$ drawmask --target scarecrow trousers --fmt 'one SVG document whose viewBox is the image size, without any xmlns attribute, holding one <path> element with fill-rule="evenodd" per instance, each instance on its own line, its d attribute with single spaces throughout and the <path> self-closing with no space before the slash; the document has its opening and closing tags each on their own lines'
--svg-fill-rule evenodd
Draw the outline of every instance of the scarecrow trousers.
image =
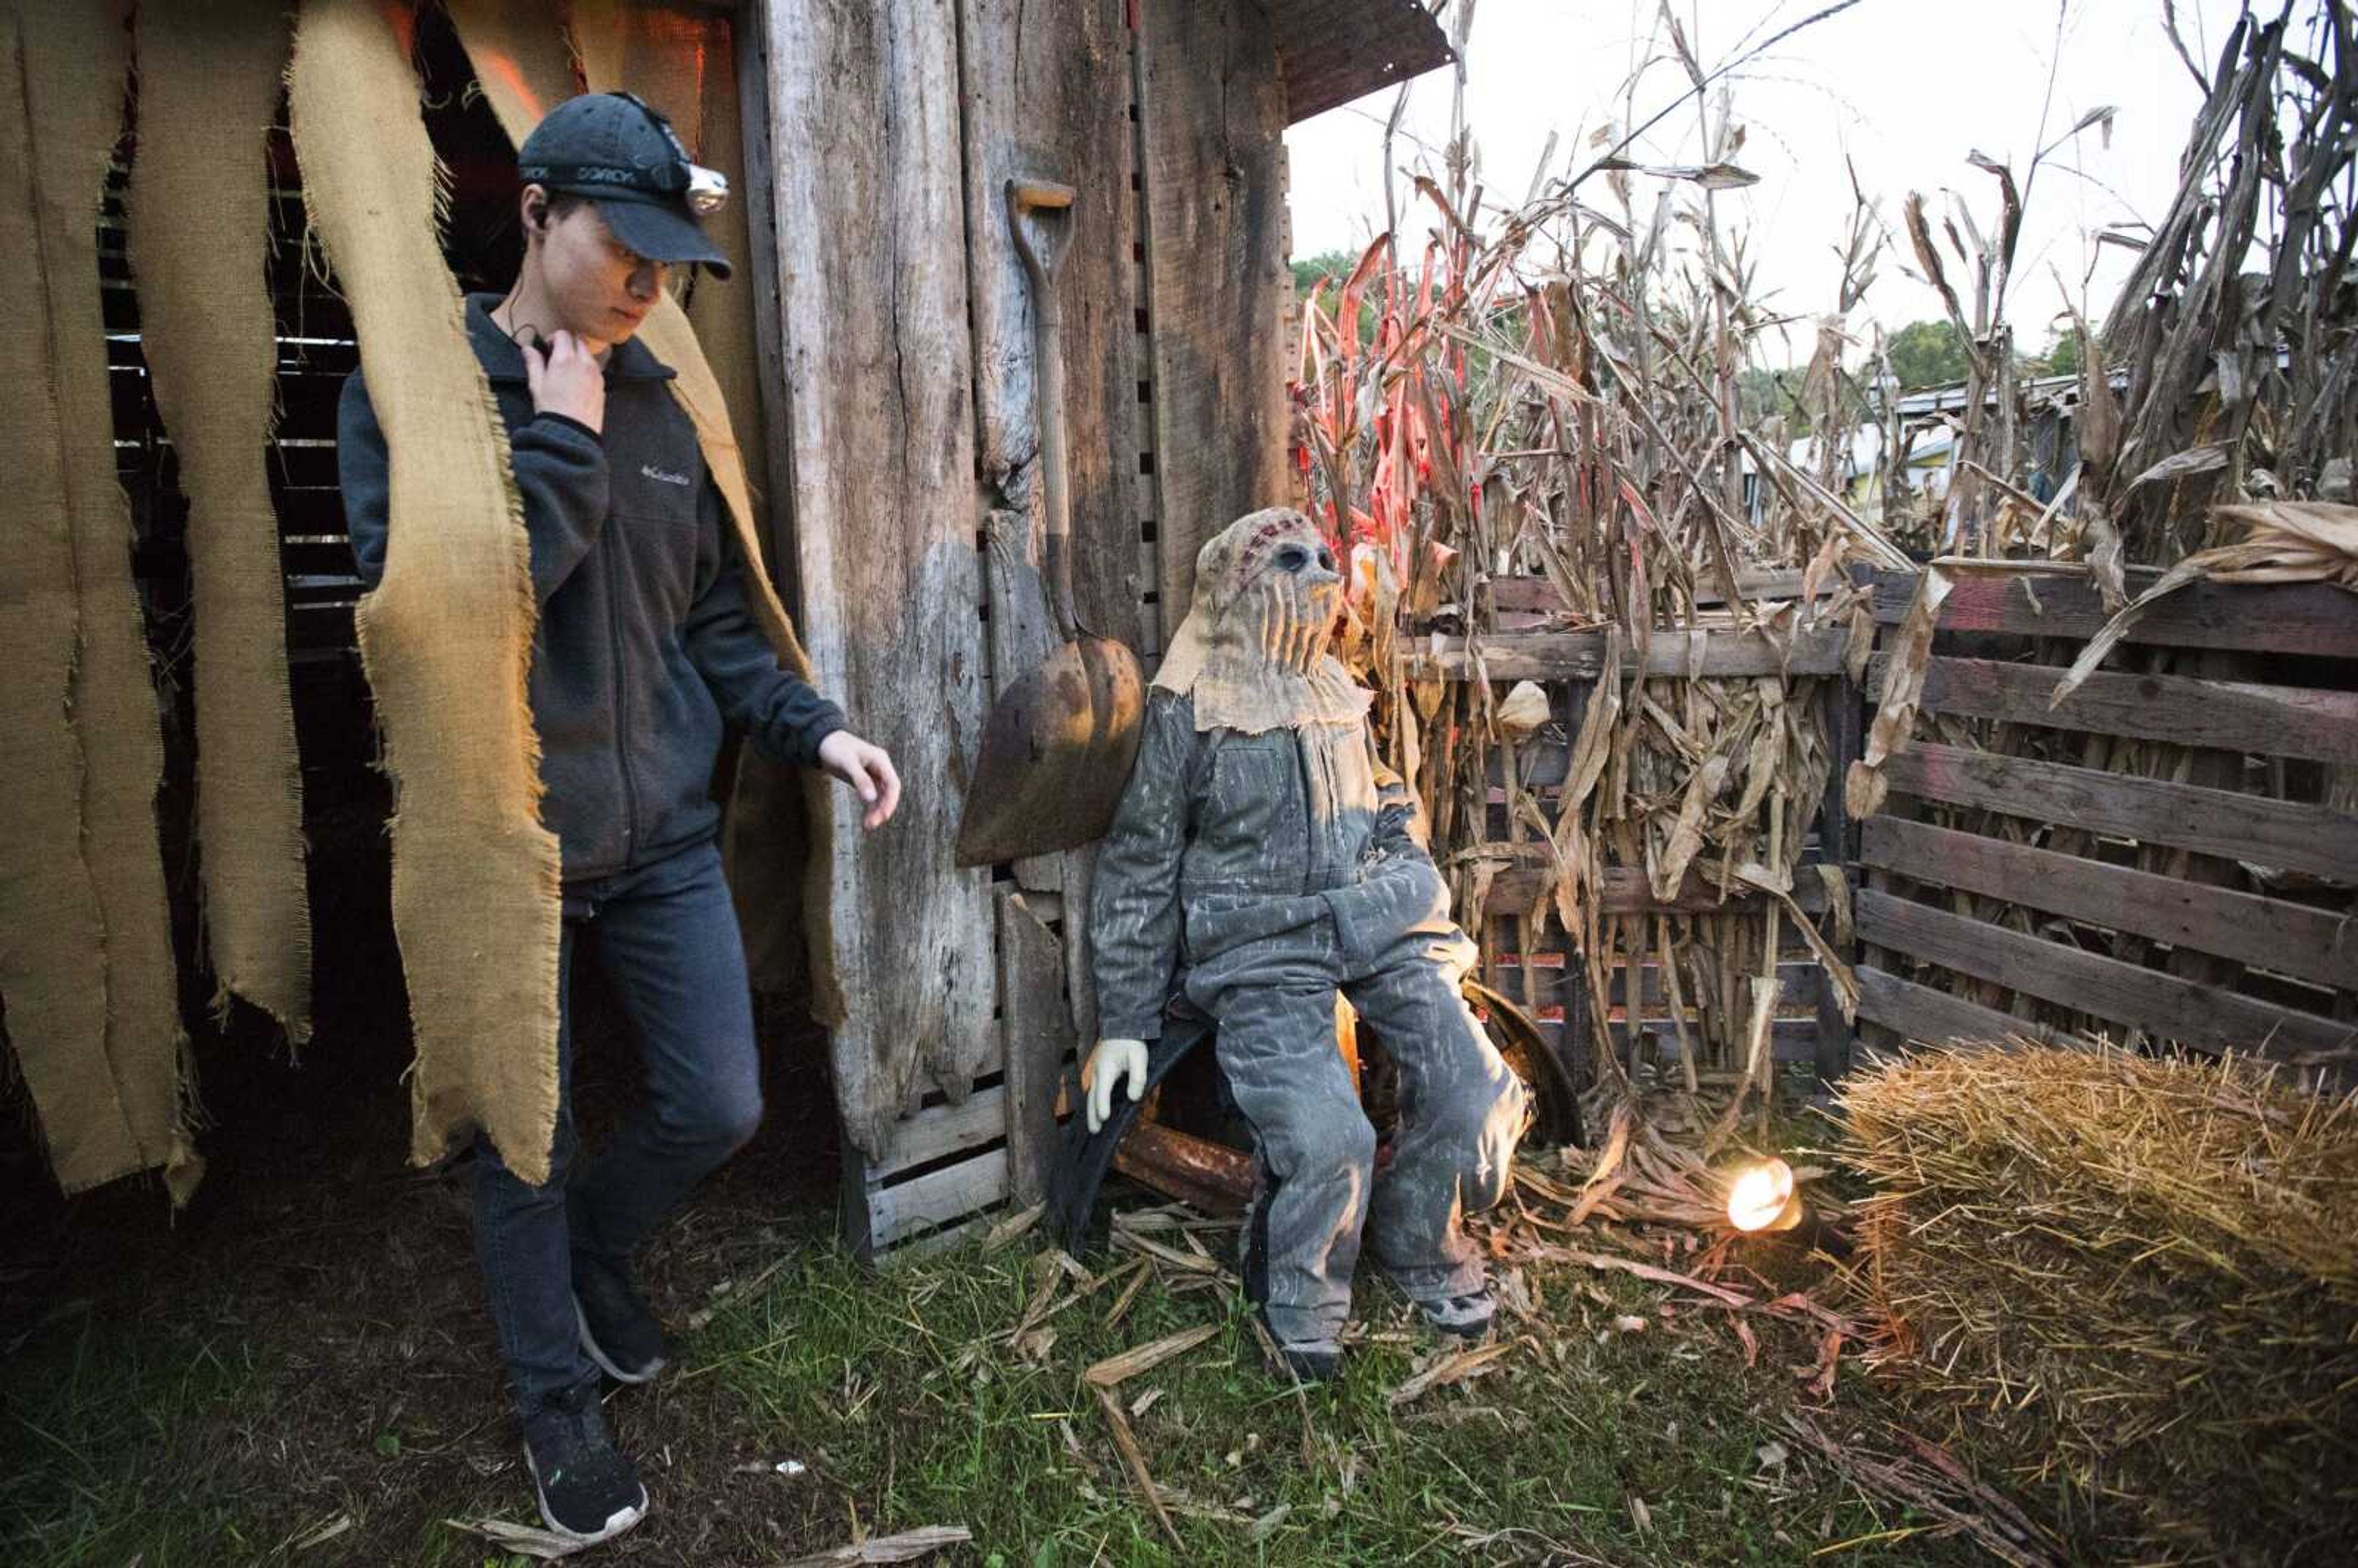
<svg viewBox="0 0 2358 1568">
<path fill-rule="evenodd" d="M 548 1183 L 531 1186 L 513 1173 L 487 1138 L 478 1137 L 474 1207 L 477 1249 L 502 1351 L 519 1408 L 527 1412 L 550 1394 L 598 1377 L 579 1348 L 571 1290 L 571 1257 L 582 1250 L 619 1262 L 692 1187 L 752 1137 L 763 1112 L 758 1056 L 741 939 L 716 845 L 707 842 L 611 877 L 567 885 L 559 959 L 559 1099 Z M 584 1162 L 571 1108 L 573 1054 L 568 990 L 574 955 L 583 936 L 595 936 L 600 962 L 643 1046 L 647 1096 L 601 1157 Z"/>
<path fill-rule="evenodd" d="M 1348 1321 L 1351 1283 L 1363 1237 L 1378 1262 L 1407 1295 L 1427 1301 L 1474 1292 L 1483 1284 L 1482 1260 L 1461 1227 L 1463 1215 L 1488 1208 L 1503 1193 L 1525 1119 L 1525 1093 L 1464 1001 L 1459 987 L 1476 953 L 1461 933 L 1411 932 L 1369 952 L 1345 941 L 1330 915 L 1206 960 L 1188 977 L 1189 996 L 1217 1021 L 1217 1054 L 1231 1097 L 1255 1133 L 1258 1182 L 1246 1237 L 1246 1287 L 1282 1341 L 1335 1339 Z M 1345 996 L 1399 1067 L 1399 1123 L 1385 1169 L 1376 1171 L 1377 1139 L 1336 1044 L 1336 996 Z"/>
</svg>

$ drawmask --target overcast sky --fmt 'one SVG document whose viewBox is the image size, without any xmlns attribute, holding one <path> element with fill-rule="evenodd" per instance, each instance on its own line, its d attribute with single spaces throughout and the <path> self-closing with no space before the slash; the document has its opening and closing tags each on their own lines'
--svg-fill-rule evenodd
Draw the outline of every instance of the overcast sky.
<svg viewBox="0 0 2358 1568">
<path fill-rule="evenodd" d="M 2091 109 L 2116 107 L 2109 145 L 2093 130 L 2052 152 L 2032 185 L 2008 313 L 2022 350 L 2037 352 L 2061 323 L 2056 272 L 2100 319 L 2131 259 L 2127 251 L 2093 241 L 2106 224 L 2160 218 L 2176 187 L 2176 166 L 2200 93 L 2164 31 L 2162 0 L 2064 0 L 2058 49 L 2059 0 L 1863 0 L 1850 10 L 1810 27 L 1732 75 L 1736 120 L 1748 130 L 1737 159 L 1760 183 L 1719 196 L 1722 226 L 1748 229 L 1762 302 L 1806 317 L 1831 309 L 1839 276 L 1836 245 L 1852 205 L 1846 157 L 1894 236 L 1861 312 L 1890 328 L 1942 313 L 1937 297 L 1916 278 L 1899 214 L 1908 191 L 1922 190 L 1936 219 L 1955 190 L 1989 232 L 1997 213 L 1997 181 L 1965 162 L 1975 149 L 2010 165 L 2020 181 L 2032 156 L 2055 65 L 2045 138 L 2051 142 Z M 1636 118 L 1643 120 L 1687 85 L 1659 22 L 1658 0 L 1478 0 L 1467 56 L 1467 109 L 1491 208 L 1522 200 L 1551 131 L 1559 135 L 1551 171 L 1560 177 L 1595 156 L 1587 135 L 1625 114 L 1621 84 L 1639 70 Z M 1362 247 L 1383 221 L 1381 129 L 1395 94 L 1386 92 L 1289 130 L 1294 255 Z M 1829 0 L 1670 0 L 1707 70 L 1829 4 Z M 1413 84 L 1404 128 L 1433 150 L 1396 143 L 1396 164 L 1435 166 L 1449 124 L 1451 77 L 1444 68 Z M 2176 0 L 2180 32 L 2207 75 L 2239 9 L 2236 0 Z M 1700 162 L 1698 118 L 1691 103 L 1670 116 L 1636 151 L 1651 163 Z M 1761 348 L 1771 364 L 1807 355 L 1812 334 L 1805 326 Z M 1401 181 L 1404 230 L 1420 243 L 1431 222 Z M 1612 210 L 1602 176 L 1583 188 L 1585 200 Z M 1639 178 L 1639 211 L 1648 213 L 1660 181 Z M 1950 271 L 1971 308 L 1964 268 Z"/>
</svg>

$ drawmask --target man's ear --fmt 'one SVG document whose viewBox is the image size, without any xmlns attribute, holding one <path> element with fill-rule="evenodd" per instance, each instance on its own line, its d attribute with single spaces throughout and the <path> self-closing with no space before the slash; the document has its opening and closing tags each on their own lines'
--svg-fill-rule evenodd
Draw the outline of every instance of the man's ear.
<svg viewBox="0 0 2358 1568">
<path fill-rule="evenodd" d="M 523 221 L 527 233 L 546 234 L 550 220 L 548 192 L 538 184 L 526 184 L 521 197 Z"/>
</svg>

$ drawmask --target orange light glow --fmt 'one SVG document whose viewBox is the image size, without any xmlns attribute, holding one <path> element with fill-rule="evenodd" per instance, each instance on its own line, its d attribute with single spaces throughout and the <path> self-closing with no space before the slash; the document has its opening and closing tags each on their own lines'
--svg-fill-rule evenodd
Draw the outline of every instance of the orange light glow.
<svg viewBox="0 0 2358 1568">
<path fill-rule="evenodd" d="M 1731 1184 L 1726 1206 L 1729 1222 L 1736 1229 L 1745 1233 L 1790 1229 L 1800 1222 L 1802 1210 L 1791 1168 L 1783 1160 L 1772 1158 L 1747 1168 Z"/>
</svg>

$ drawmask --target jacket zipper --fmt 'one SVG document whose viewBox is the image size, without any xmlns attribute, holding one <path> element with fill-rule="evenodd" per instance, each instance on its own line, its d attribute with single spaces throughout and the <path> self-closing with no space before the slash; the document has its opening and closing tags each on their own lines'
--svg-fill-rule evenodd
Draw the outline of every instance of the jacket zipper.
<svg viewBox="0 0 2358 1568">
<path fill-rule="evenodd" d="M 636 793 L 629 759 L 630 708 L 626 665 L 620 625 L 618 586 L 611 580 L 606 585 L 608 592 L 610 652 L 615 684 L 614 752 L 624 800 L 623 827 L 624 844 L 622 861 L 618 870 L 627 868 L 635 860 L 635 829 L 638 818 Z M 602 530 L 598 547 L 602 548 L 611 527 Z"/>
</svg>

